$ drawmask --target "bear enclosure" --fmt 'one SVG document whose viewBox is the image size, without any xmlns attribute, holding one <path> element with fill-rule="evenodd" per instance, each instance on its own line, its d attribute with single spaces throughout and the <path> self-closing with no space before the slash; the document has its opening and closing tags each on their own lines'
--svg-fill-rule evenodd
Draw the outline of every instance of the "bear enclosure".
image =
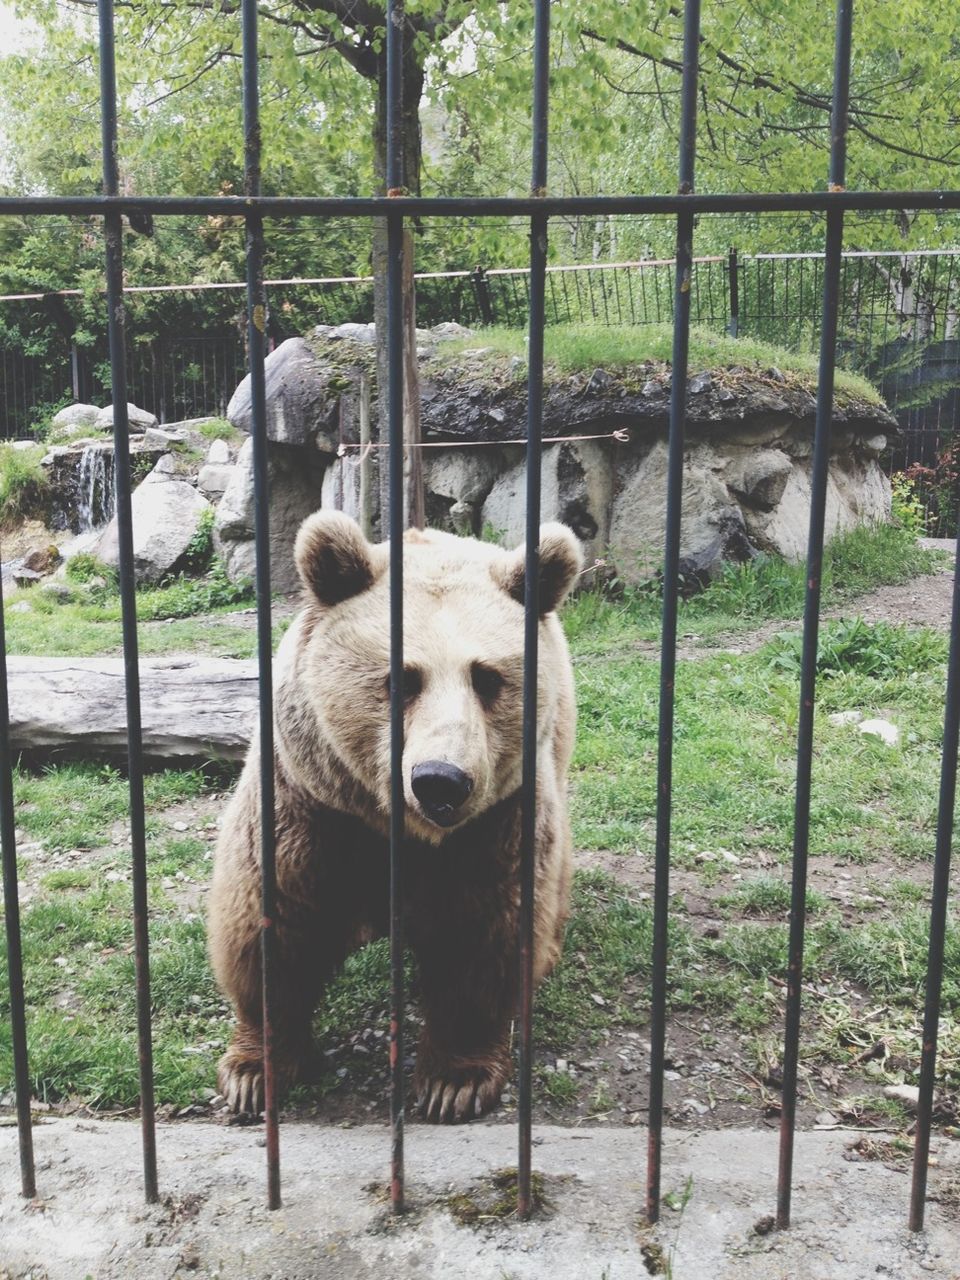
<svg viewBox="0 0 960 1280">
<path fill-rule="evenodd" d="M 701 0 L 685 0 L 677 194 L 557 197 L 548 194 L 549 0 L 535 0 L 533 118 L 534 132 L 530 196 L 426 199 L 407 195 L 401 166 L 403 0 L 389 0 L 386 26 L 387 196 L 375 197 L 263 197 L 260 193 L 257 3 L 243 0 L 245 195 L 185 198 L 120 194 L 112 0 L 99 0 L 103 195 L 0 198 L 0 214 L 102 216 L 104 227 L 127 717 L 144 1192 L 149 1203 L 159 1198 L 151 1036 L 146 825 L 127 417 L 122 218 L 186 214 L 236 216 L 245 222 L 254 466 L 260 747 L 262 761 L 274 759 L 263 253 L 271 219 L 347 217 L 386 224 L 390 544 L 399 545 L 404 529 L 404 230 L 410 219 L 515 217 L 530 219 L 517 1211 L 522 1218 L 533 1206 L 531 1161 L 538 564 L 547 240 L 551 220 L 566 214 L 643 214 L 676 220 L 674 319 L 665 543 L 663 550 L 646 1215 L 658 1221 L 661 1199 L 666 1019 L 668 998 L 674 688 L 677 663 L 678 575 L 695 219 L 740 213 L 810 212 L 826 215 L 821 334 L 796 747 L 796 773 L 776 1220 L 782 1229 L 791 1221 L 823 547 L 845 214 L 848 210 L 960 210 L 960 191 L 848 191 L 845 177 L 854 0 L 838 0 L 828 183 L 826 190 L 780 194 L 699 194 L 694 187 Z M 960 720 L 960 556 L 955 565 L 910 1224 L 923 1227 L 939 1021 Z M 404 1210 L 404 996 L 403 938 L 403 558 L 391 555 L 391 1207 Z M 22 1195 L 35 1193 L 3 610 L 0 608 L 0 817 Z M 278 1099 L 272 1065 L 273 956 L 275 930 L 274 772 L 261 770 L 267 1197 L 270 1208 L 281 1205 Z"/>
</svg>

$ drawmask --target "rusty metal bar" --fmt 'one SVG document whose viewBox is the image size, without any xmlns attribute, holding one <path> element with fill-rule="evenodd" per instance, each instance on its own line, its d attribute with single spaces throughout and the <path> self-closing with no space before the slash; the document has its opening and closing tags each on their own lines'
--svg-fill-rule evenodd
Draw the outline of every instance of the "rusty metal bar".
<svg viewBox="0 0 960 1280">
<path fill-rule="evenodd" d="M 262 907 L 261 946 L 263 1005 L 263 1069 L 268 1207 L 272 1210 L 281 1206 L 278 1097 L 275 1061 L 276 1049 L 273 1016 L 276 988 L 276 886 L 272 655 L 272 626 L 269 529 L 269 493 L 265 388 L 266 306 L 263 219 L 257 212 L 246 214 L 246 252 L 249 362 L 251 385 L 254 478 L 259 719 Z M 255 0 L 242 0 L 244 138 L 245 142 L 245 191 L 253 198 L 260 192 L 261 149 L 258 86 L 257 9 Z"/>
<path fill-rule="evenodd" d="M 2 854 L 4 906 L 11 1030 L 14 1061 L 14 1077 L 21 1177 L 21 1193 L 26 1199 L 36 1196 L 36 1187 L 30 1104 L 30 1089 L 17 870 L 14 802 L 12 780 L 13 763 L 10 745 L 5 629 L 3 603 L 0 597 L 0 850 Z"/>
<path fill-rule="evenodd" d="M 959 539 L 955 561 L 950 648 L 945 706 L 940 788 L 932 895 L 918 1102 L 909 1220 L 910 1229 L 917 1232 L 923 1228 L 937 1049 L 952 846 L 960 733 L 960 543 Z"/>
<path fill-rule="evenodd" d="M 824 533 L 842 260 L 843 210 L 835 207 L 828 212 L 819 370 L 812 477 L 798 723 L 797 760 L 791 902 L 789 935 L 777 1208 L 777 1227 L 788 1228 L 790 1220 L 804 948 L 816 675 Z M 839 0 L 837 14 L 829 184 L 833 190 L 841 190 L 845 181 L 846 143 L 852 36 L 852 0 Z"/>
<path fill-rule="evenodd" d="M 649 1223 L 659 1220 L 662 1149 L 668 947 L 670 846 L 676 653 L 681 518 L 692 273 L 693 212 L 685 208 L 678 214 L 677 227 L 671 398 L 668 450 L 658 741 L 657 812 L 654 895 L 654 925 L 650 1029 L 651 1041 L 646 1212 Z M 700 17 L 700 0 L 686 0 L 684 7 L 684 34 L 681 103 L 681 144 L 678 191 L 681 196 L 690 196 L 694 187 Z"/>
<path fill-rule="evenodd" d="M 392 202 L 387 215 L 387 347 L 388 381 L 387 403 L 389 450 L 390 630 L 391 803 L 390 818 L 390 940 L 391 1004 L 389 1042 L 391 1093 L 391 1165 L 390 1196 L 393 1213 L 402 1213 L 405 1206 L 404 1146 L 405 1107 L 404 1066 L 403 861 L 405 800 L 402 767 L 404 738 L 403 657 L 403 532 L 404 528 L 403 441 L 403 315 L 404 221 Z M 403 0 L 387 0 L 387 139 L 386 178 L 388 190 L 399 194 L 404 184 L 402 137 L 402 62 L 405 18 Z"/>
<path fill-rule="evenodd" d="M 521 838 L 519 948 L 518 1215 L 527 1218 L 532 1208 L 531 1178 L 534 945 L 538 642 L 539 638 L 539 528 L 540 524 L 545 296 L 548 224 L 545 216 L 535 212 L 530 224 L 530 270 L 526 471 L 526 544 L 521 813 Z M 542 197 L 546 191 L 548 163 L 549 38 L 550 0 L 536 0 L 534 41 L 533 134 L 531 194 Z"/>
<path fill-rule="evenodd" d="M 128 740 L 128 777 L 129 783 L 140 1099 L 145 1194 L 148 1204 L 158 1201 L 152 1044 L 143 759 L 130 472 L 125 339 L 126 314 L 123 293 L 122 232 L 121 213 L 114 206 L 105 215 L 106 277 L 116 480 L 116 508 Z M 100 60 L 103 170 L 103 186 L 106 196 L 115 196 L 119 187 L 113 0 L 99 0 Z"/>
</svg>

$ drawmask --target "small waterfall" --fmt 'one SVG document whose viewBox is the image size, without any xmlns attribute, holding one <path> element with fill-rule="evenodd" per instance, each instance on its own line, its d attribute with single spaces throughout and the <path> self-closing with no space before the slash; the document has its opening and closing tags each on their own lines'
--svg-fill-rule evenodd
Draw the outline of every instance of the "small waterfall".
<svg viewBox="0 0 960 1280">
<path fill-rule="evenodd" d="M 115 462 L 113 450 L 98 443 L 86 446 L 81 453 L 78 475 L 78 533 L 99 528 L 108 522 L 115 513 Z"/>
</svg>

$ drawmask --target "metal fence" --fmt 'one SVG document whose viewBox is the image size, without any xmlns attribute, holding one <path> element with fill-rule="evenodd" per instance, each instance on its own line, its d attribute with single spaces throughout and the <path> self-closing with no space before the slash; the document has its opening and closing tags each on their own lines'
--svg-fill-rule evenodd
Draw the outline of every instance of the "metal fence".
<svg viewBox="0 0 960 1280">
<path fill-rule="evenodd" d="M 844 251 L 839 286 L 838 361 L 878 385 L 902 428 L 888 455 L 889 469 L 936 468 L 942 453 L 960 432 L 960 250 L 902 252 Z M 128 289 L 127 340 L 128 387 L 132 401 L 168 422 L 223 413 L 246 368 L 247 352 L 235 283 L 194 286 L 145 286 Z M 726 255 L 694 257 L 691 268 L 691 323 L 714 331 L 761 339 L 792 351 L 815 352 L 819 344 L 825 255 L 813 252 L 745 255 L 732 248 Z M 26 435 L 64 399 L 104 401 L 109 397 L 109 364 L 105 336 L 91 348 L 78 349 L 65 330 L 62 307 L 52 314 L 49 303 L 80 298 L 79 289 L 0 298 L 0 312 L 8 337 L 0 340 L 0 436 Z M 650 325 L 674 322 L 673 259 L 547 266 L 544 303 L 546 324 Z M 476 268 L 472 270 L 418 273 L 416 277 L 418 321 L 424 327 L 451 320 L 470 326 L 525 327 L 530 307 L 530 268 Z M 373 289 L 370 277 L 265 280 L 267 343 L 271 347 L 316 325 L 371 321 L 373 317 Z M 176 314 L 167 322 L 138 314 L 139 304 L 168 294 Z M 26 354 L 40 346 L 45 354 Z"/>
<path fill-rule="evenodd" d="M 736 212 L 825 211 L 820 350 L 799 708 L 777 1223 L 787 1228 L 791 1215 L 818 633 L 835 360 L 841 342 L 842 248 L 845 211 L 862 209 L 960 209 L 960 191 L 848 192 L 845 172 L 853 0 L 838 0 L 829 189 L 818 193 L 697 195 L 694 186 L 700 0 L 685 0 L 679 182 L 677 195 L 557 198 L 546 195 L 550 0 L 536 0 L 531 196 L 521 198 L 261 198 L 256 0 L 242 0 L 246 190 L 242 198 L 119 197 L 112 0 L 100 0 L 104 193 L 101 197 L 0 199 L 0 213 L 102 215 L 105 235 L 129 758 L 144 1187 L 148 1202 L 158 1199 L 154 1127 L 142 743 L 126 407 L 129 389 L 124 335 L 121 214 L 226 213 L 244 218 L 247 234 L 248 355 L 253 394 L 261 760 L 274 760 L 264 371 L 264 225 L 270 218 L 349 216 L 386 221 L 390 545 L 397 547 L 403 535 L 402 239 L 407 218 L 436 215 L 476 218 L 507 213 L 530 218 L 525 657 L 524 656 L 521 911 L 518 945 L 519 993 L 518 1209 L 522 1217 L 531 1211 L 532 1004 L 540 440 L 550 218 L 566 213 L 626 212 L 676 219 L 676 264 L 673 276 L 673 378 L 670 409 L 659 707 L 651 1049 L 646 1215 L 655 1222 L 660 1212 L 672 820 L 672 772 L 681 511 L 695 217 Z M 956 565 L 913 1179 L 909 1225 L 921 1229 L 924 1212 L 960 725 L 960 557 Z M 390 819 L 391 1005 L 391 1205 L 404 1208 L 403 883 L 404 882 L 403 742 L 403 563 L 400 555 L 390 556 L 391 634 L 390 633 L 392 786 Z M 23 1195 L 35 1192 L 5 658 L 0 663 L 0 820 Z M 268 1205 L 281 1203 L 277 1091 L 270 1029 L 276 972 L 274 769 L 261 768 L 264 1070 Z M 401 0 L 389 0 L 387 14 L 388 190 L 403 189 L 398 143 L 400 117 Z"/>
</svg>

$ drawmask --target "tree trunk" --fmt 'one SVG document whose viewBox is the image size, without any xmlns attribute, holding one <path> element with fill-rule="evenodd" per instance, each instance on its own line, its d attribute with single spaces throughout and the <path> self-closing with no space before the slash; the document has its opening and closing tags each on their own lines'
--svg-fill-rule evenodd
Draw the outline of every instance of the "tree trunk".
<svg viewBox="0 0 960 1280">
<path fill-rule="evenodd" d="M 402 186 L 410 195 L 419 195 L 421 150 L 419 111 L 424 81 L 424 72 L 420 57 L 413 45 L 413 33 L 408 26 L 403 59 L 401 131 L 400 135 Z M 374 221 L 372 259 L 374 283 L 374 315 L 377 339 L 377 382 L 378 430 L 381 441 L 386 441 L 388 433 L 388 387 L 386 274 L 387 270 L 387 232 L 385 219 Z M 387 148 L 386 115 L 386 50 L 381 52 L 378 76 L 378 99 L 375 129 L 375 156 L 378 194 L 386 194 Z M 380 459 L 380 537 L 386 538 L 389 525 L 389 462 L 387 450 L 381 450 Z"/>
<path fill-rule="evenodd" d="M 140 674 L 144 752 L 147 759 L 169 761 L 206 759 L 243 760 L 256 722 L 258 699 L 257 662 L 209 658 L 169 658 L 141 661 Z M 7 657 L 11 746 L 14 751 L 58 752 L 81 755 L 124 756 L 128 747 L 124 687 L 124 666 L 122 658 L 65 658 Z"/>
</svg>

